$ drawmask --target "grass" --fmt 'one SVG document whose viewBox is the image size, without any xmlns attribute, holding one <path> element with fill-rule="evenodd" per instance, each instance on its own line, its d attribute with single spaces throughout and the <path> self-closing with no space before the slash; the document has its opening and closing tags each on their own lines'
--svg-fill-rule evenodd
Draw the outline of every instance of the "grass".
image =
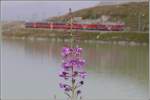
<svg viewBox="0 0 150 100">
<path fill-rule="evenodd" d="M 79 38 L 81 40 L 94 40 L 111 41 L 129 41 L 140 42 L 144 42 L 148 43 L 149 41 L 149 35 L 148 33 L 144 33 L 140 32 L 142 33 L 130 32 L 104 32 L 106 33 L 102 32 L 89 32 L 79 31 L 77 32 L 73 31 L 73 35 L 77 38 Z M 19 29 L 15 31 L 11 31 L 11 33 L 7 32 L 5 32 L 4 31 L 3 36 L 8 37 L 24 37 L 26 38 L 33 37 L 37 38 L 35 37 L 50 38 L 59 38 L 64 39 L 62 38 L 68 39 L 72 38 L 71 37 L 69 32 L 61 30 L 58 31 L 54 30 L 53 31 L 46 29 Z"/>
</svg>

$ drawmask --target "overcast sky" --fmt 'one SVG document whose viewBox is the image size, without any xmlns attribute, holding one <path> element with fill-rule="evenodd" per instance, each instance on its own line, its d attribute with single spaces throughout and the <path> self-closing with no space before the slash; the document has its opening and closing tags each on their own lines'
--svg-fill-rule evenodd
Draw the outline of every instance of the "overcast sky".
<svg viewBox="0 0 150 100">
<path fill-rule="evenodd" d="M 97 1 L 2 1 L 1 4 L 1 19 L 4 20 L 40 20 L 45 19 L 51 16 L 63 15 L 63 14 L 67 13 L 69 8 L 72 8 L 73 11 L 94 6 L 100 3 L 101 2 L 102 4 L 106 3 L 110 3 L 110 4 L 115 1 L 115 4 L 117 1 L 119 2 L 128 1 L 126 0 L 109 0 L 109 1 L 104 0 L 101 0 Z M 128 0 L 130 1 L 138 1 L 136 0 Z M 140 1 L 142 0 L 137 0 Z"/>
</svg>

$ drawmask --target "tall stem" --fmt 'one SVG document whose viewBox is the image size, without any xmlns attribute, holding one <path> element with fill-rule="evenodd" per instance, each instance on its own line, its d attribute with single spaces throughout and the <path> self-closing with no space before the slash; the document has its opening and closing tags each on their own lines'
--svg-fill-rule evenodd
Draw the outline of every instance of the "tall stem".
<svg viewBox="0 0 150 100">
<path fill-rule="evenodd" d="M 75 81 L 73 77 L 72 75 L 72 78 L 72 100 L 76 99 L 75 98 Z M 73 75 L 74 70 L 72 65 L 72 74 Z"/>
<path fill-rule="evenodd" d="M 75 100 L 75 81 L 73 77 L 74 71 L 74 69 L 72 65 L 72 93 L 71 100 Z M 71 48 L 73 48 L 73 42 L 74 40 L 72 32 L 72 21 L 71 8 L 69 9 L 70 13 L 70 26 L 71 40 Z"/>
</svg>

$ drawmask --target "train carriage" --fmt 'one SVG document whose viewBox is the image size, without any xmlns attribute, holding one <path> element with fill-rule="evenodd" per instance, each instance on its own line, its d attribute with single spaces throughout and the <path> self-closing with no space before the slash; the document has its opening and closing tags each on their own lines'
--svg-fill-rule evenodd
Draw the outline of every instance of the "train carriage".
<svg viewBox="0 0 150 100">
<path fill-rule="evenodd" d="M 29 23 L 25 23 L 25 27 L 28 28 L 42 28 L 57 29 L 70 29 L 72 27 L 72 29 L 81 30 L 81 29 L 84 30 L 92 30 L 107 31 L 123 31 L 125 27 L 125 26 L 126 25 L 117 23 L 115 24 L 83 24 L 73 23 L 72 26 L 69 24 L 61 23 L 46 23 L 38 22 L 34 23 L 36 22 L 32 23 L 33 22 Z"/>
</svg>

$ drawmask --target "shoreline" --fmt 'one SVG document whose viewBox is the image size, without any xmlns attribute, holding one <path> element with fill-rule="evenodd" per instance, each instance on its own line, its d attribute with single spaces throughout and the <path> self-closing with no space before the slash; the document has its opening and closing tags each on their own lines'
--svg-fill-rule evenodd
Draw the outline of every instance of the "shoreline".
<svg viewBox="0 0 150 100">
<path fill-rule="evenodd" d="M 86 30 L 74 30 L 73 29 L 72 34 L 76 40 L 79 40 L 80 42 L 91 43 L 109 44 L 113 44 L 128 45 L 148 45 L 149 43 L 149 33 L 147 32 L 128 32 L 124 31 L 114 32 L 98 31 Z M 36 40 L 47 40 L 56 41 L 69 42 L 71 38 L 70 31 L 62 30 L 56 30 L 40 29 L 24 28 L 23 28 L 15 30 L 7 31 L 2 32 L 2 38 L 19 39 L 24 39 L 33 41 Z"/>
<path fill-rule="evenodd" d="M 150 44 L 145 42 L 141 42 L 127 41 L 109 41 L 95 40 L 79 40 L 79 42 L 84 43 L 89 43 L 93 44 L 91 43 L 101 44 L 105 44 L 112 45 L 110 44 L 115 45 L 130 46 L 147 46 Z M 21 40 L 36 41 L 43 41 L 58 42 L 71 43 L 71 39 L 67 39 L 55 38 L 49 38 L 35 37 L 37 38 L 33 37 L 27 38 L 21 37 L 23 38 L 17 37 L 3 37 L 1 38 L 5 40 L 9 39 L 16 40 Z"/>
</svg>

